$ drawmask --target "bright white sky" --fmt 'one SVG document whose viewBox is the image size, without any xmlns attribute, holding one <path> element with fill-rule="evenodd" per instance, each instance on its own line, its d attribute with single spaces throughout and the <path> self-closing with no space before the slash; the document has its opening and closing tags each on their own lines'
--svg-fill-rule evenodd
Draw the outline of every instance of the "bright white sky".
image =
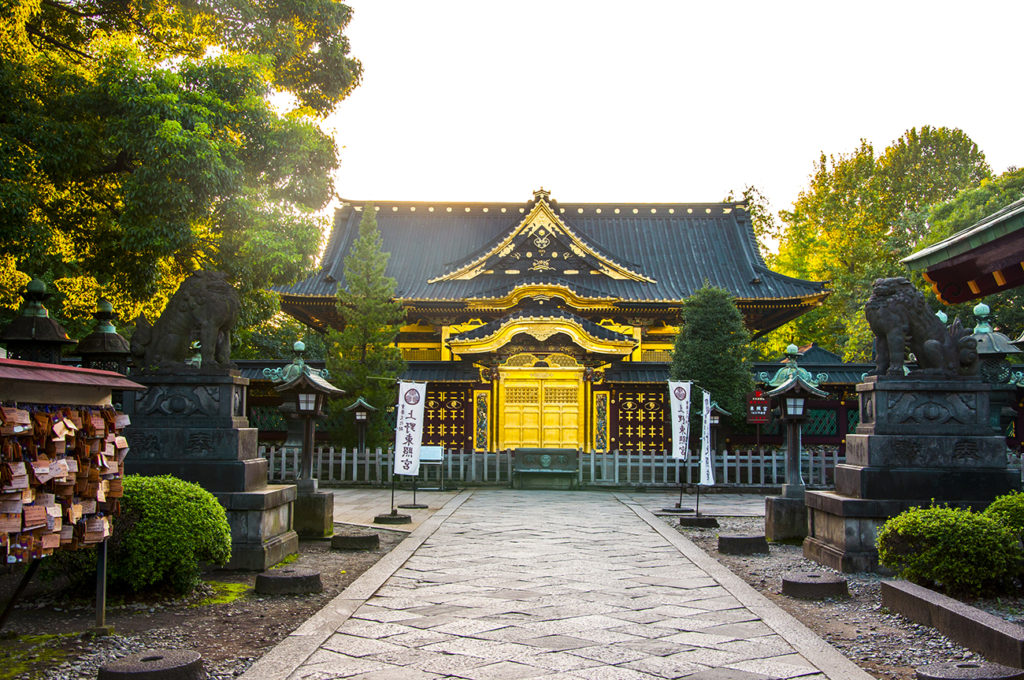
<svg viewBox="0 0 1024 680">
<path fill-rule="evenodd" d="M 348 0 L 356 15 L 347 33 L 365 71 L 363 83 L 327 122 L 342 152 L 335 190 L 347 200 L 528 201 L 533 189 L 544 186 L 561 202 L 714 202 L 750 183 L 760 187 L 776 210 L 788 208 L 806 184 L 819 153 L 848 153 L 865 137 L 880 152 L 907 129 L 924 125 L 960 127 L 978 144 L 996 173 L 1024 163 L 1020 35 L 1024 20 L 1024 2 L 831 2 L 790 2 L 537 0 Z"/>
</svg>

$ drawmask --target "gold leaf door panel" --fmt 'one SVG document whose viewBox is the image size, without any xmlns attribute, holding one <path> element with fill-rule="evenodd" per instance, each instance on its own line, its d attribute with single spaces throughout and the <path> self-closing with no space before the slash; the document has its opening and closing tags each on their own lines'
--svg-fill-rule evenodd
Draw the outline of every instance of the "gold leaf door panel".
<svg viewBox="0 0 1024 680">
<path fill-rule="evenodd" d="M 502 372 L 501 448 L 578 448 L 582 440 L 582 370 L 530 370 L 515 369 Z"/>
</svg>

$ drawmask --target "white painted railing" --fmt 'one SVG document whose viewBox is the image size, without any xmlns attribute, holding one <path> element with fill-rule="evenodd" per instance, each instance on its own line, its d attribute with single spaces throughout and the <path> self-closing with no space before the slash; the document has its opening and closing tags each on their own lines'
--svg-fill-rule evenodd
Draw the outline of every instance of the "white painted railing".
<svg viewBox="0 0 1024 680">
<path fill-rule="evenodd" d="M 696 483 L 699 479 L 699 457 L 692 454 L 685 460 L 676 460 L 665 452 L 614 451 L 603 453 L 581 453 L 578 475 L 580 486 L 673 486 Z M 418 483 L 422 488 L 464 484 L 511 486 L 513 458 L 510 451 L 474 452 L 452 449 L 445 452 L 444 461 L 439 465 L 422 465 Z M 332 447 L 318 447 L 313 454 L 313 470 L 320 483 L 390 485 L 393 466 L 391 451 L 382 449 L 359 451 Z M 776 486 L 783 483 L 785 472 L 785 451 L 781 449 L 759 449 L 739 451 L 722 451 L 714 453 L 715 485 L 746 487 Z M 802 477 L 809 486 L 832 487 L 834 466 L 844 460 L 835 449 L 821 447 L 802 452 Z M 299 451 L 291 448 L 283 450 L 276 446 L 260 446 L 260 454 L 269 460 L 268 480 L 274 482 L 295 480 L 299 465 Z"/>
</svg>

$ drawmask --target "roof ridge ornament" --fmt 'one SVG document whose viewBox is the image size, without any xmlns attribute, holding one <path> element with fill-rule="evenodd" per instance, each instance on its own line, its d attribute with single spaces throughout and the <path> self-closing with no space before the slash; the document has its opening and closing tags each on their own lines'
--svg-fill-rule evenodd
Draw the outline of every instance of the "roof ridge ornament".
<svg viewBox="0 0 1024 680">
<path fill-rule="evenodd" d="M 550 191 L 542 188 L 534 192 L 534 197 L 524 218 L 507 232 L 498 242 L 450 267 L 448 272 L 430 279 L 428 283 L 457 280 L 470 280 L 487 273 L 512 275 L 548 272 L 556 276 L 561 274 L 572 276 L 587 272 L 603 274 L 611 279 L 655 283 L 655 279 L 641 272 L 634 266 L 619 263 L 583 238 L 560 217 L 550 198 Z"/>
</svg>

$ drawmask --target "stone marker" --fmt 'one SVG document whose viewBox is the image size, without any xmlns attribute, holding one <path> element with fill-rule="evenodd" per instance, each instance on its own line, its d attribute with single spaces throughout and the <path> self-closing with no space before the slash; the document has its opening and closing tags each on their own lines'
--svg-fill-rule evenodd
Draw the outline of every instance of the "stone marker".
<svg viewBox="0 0 1024 680">
<path fill-rule="evenodd" d="M 849 598 L 849 593 L 846 579 L 837 575 L 820 573 L 795 572 L 782 577 L 782 594 L 792 597 L 814 600 L 830 598 Z"/>
<path fill-rule="evenodd" d="M 679 521 L 679 526 L 683 527 L 698 528 L 718 528 L 719 524 L 716 518 L 707 516 L 695 516 L 691 517 L 681 517 Z"/>
<path fill-rule="evenodd" d="M 371 534 L 350 533 L 346 534 L 335 534 L 331 540 L 331 548 L 338 550 L 370 550 L 377 549 L 380 543 L 378 534 Z"/>
<path fill-rule="evenodd" d="M 322 592 L 323 589 L 320 572 L 308 569 L 287 567 L 279 569 L 272 569 L 257 575 L 255 583 L 255 592 L 268 595 L 289 594 L 306 594 Z"/>
<path fill-rule="evenodd" d="M 394 512 L 375 515 L 374 520 L 374 524 L 407 524 L 412 522 L 411 515 Z"/>
<path fill-rule="evenodd" d="M 932 664 L 916 669 L 916 680 L 1024 680 L 1024 670 L 987 662 L 966 662 L 962 661 Z"/>
<path fill-rule="evenodd" d="M 764 554 L 769 554 L 769 548 L 765 536 L 720 535 L 718 538 L 718 552 L 725 554 L 741 555 Z"/>
<path fill-rule="evenodd" d="M 151 650 L 137 653 L 115 660 L 101 667 L 97 675 L 98 680 L 201 680 L 207 677 L 200 654 L 192 650 Z"/>
</svg>

